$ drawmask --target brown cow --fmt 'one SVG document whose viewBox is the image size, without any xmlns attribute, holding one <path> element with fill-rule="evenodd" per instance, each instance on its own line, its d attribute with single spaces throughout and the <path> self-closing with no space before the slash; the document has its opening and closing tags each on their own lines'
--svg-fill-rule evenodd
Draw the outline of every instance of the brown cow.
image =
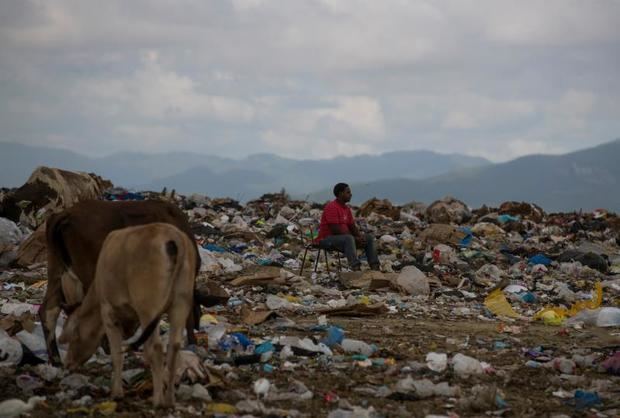
<svg viewBox="0 0 620 418">
<path fill-rule="evenodd" d="M 114 202 L 92 200 L 80 202 L 62 212 L 51 216 L 47 221 L 46 236 L 48 255 L 48 281 L 47 290 L 39 312 L 50 361 L 58 366 L 60 362 L 55 335 L 56 323 L 62 307 L 74 305 L 82 300 L 94 278 L 97 259 L 105 238 L 111 231 L 127 227 L 157 222 L 161 222 L 175 225 L 193 241 L 194 237 L 186 217 L 180 209 L 171 203 L 156 200 L 146 201 Z M 187 330 L 190 343 L 194 343 L 193 325 L 198 323 L 200 312 L 200 304 L 194 304 L 194 314 L 189 317 Z M 195 244 L 194 247 L 196 276 L 200 267 L 200 257 Z"/>
<path fill-rule="evenodd" d="M 69 318 L 58 342 L 69 344 L 65 363 L 71 371 L 85 362 L 96 350 L 105 332 L 110 343 L 113 367 L 112 396 L 118 398 L 123 396 L 122 379 L 123 357 L 122 342 L 124 329 L 138 320 L 143 331 L 142 335 L 131 347 L 136 347 L 145 342 L 145 359 L 151 368 L 153 377 L 153 402 L 155 406 L 163 405 L 171 407 L 174 403 L 174 381 L 178 354 L 182 338 L 183 326 L 190 312 L 194 287 L 196 258 L 193 254 L 195 243 L 176 227 L 162 222 L 111 231 L 103 244 L 97 264 L 95 279 L 80 307 Z M 165 366 L 163 352 L 158 329 L 160 318 L 166 312 L 170 326 Z"/>
</svg>

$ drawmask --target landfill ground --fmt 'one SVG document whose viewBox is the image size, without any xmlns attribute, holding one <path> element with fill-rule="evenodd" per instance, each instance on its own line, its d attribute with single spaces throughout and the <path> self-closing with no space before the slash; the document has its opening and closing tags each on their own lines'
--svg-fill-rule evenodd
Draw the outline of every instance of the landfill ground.
<svg viewBox="0 0 620 418">
<path fill-rule="evenodd" d="M 449 416 L 555 416 L 617 416 L 620 412 L 620 380 L 592 367 L 578 368 L 574 374 L 567 375 L 553 369 L 526 367 L 526 351 L 540 345 L 553 357 L 572 357 L 575 353 L 596 354 L 603 359 L 620 347 L 620 331 L 601 328 L 579 329 L 549 326 L 525 321 L 502 321 L 490 318 L 461 319 L 452 314 L 450 304 L 440 299 L 419 303 L 421 309 L 427 304 L 432 314 L 396 313 L 365 317 L 328 317 L 328 324 L 346 330 L 347 338 L 358 339 L 378 347 L 372 358 L 383 359 L 385 364 L 368 364 L 335 348 L 333 359 L 300 355 L 288 359 L 292 365 L 289 369 L 275 356 L 271 360 L 275 370 L 266 373 L 260 363 L 229 367 L 231 373 L 223 386 L 209 389 L 214 401 L 178 400 L 176 410 L 154 410 L 149 399 L 151 388 L 148 372 L 132 386 L 125 384 L 126 398 L 117 401 L 114 413 L 118 416 L 219 416 L 209 411 L 209 403 L 231 407 L 244 399 L 257 400 L 251 385 L 261 377 L 268 379 L 272 385 L 282 388 L 289 387 L 293 379 L 301 382 L 314 394 L 310 400 L 261 401 L 264 414 L 254 412 L 256 416 L 326 416 L 340 405 L 360 407 L 359 414 L 349 416 L 422 417 L 430 415 Z M 87 395 L 91 396 L 90 407 L 80 407 L 68 400 L 59 402 L 57 395 L 65 390 L 57 380 L 33 392 L 47 397 L 47 401 L 32 412 L 30 416 L 84 416 L 95 413 L 92 406 L 111 400 L 106 390 L 111 369 L 108 359 L 100 363 L 89 363 L 78 370 L 99 388 L 80 387 L 70 396 L 74 399 Z M 257 326 L 245 326 L 232 308 L 210 310 L 213 315 L 228 322 L 231 330 L 242 331 L 251 339 L 259 341 L 278 335 L 305 337 L 321 340 L 325 334 L 317 324 L 318 315 L 285 315 L 290 324 L 284 328 L 269 321 Z M 460 396 L 420 399 L 414 394 L 395 394 L 387 398 L 372 395 L 381 386 L 391 387 L 406 376 L 446 383 L 460 388 Z M 492 370 L 482 375 L 459 377 L 449 368 L 443 372 L 433 372 L 426 367 L 425 355 L 430 352 L 448 353 L 448 358 L 459 352 L 492 365 Z M 596 413 L 588 408 L 576 409 L 568 395 L 577 388 L 593 386 L 613 396 L 597 406 Z M 1 402 L 23 391 L 15 383 L 15 369 L 0 369 Z M 129 355 L 124 368 L 144 367 L 139 356 Z M 490 392 L 476 398 L 470 393 L 474 385 L 480 385 Z M 22 366 L 18 373 L 37 375 L 31 366 Z M 505 401 L 505 408 L 497 408 L 496 395 Z M 241 416 L 240 410 L 230 416 Z M 222 358 L 220 353 L 212 358 Z"/>
<path fill-rule="evenodd" d="M 424 362 L 424 356 L 428 351 L 459 352 L 472 355 L 493 365 L 495 369 L 503 371 L 504 376 L 487 376 L 463 379 L 448 375 L 448 381 L 465 389 L 476 384 L 496 385 L 511 408 L 503 413 L 507 416 L 546 416 L 561 413 L 571 416 L 589 416 L 588 410 L 578 412 L 563 400 L 550 394 L 551 388 L 565 387 L 569 389 L 575 386 L 567 382 L 558 385 L 559 374 L 551 374 L 545 369 L 525 368 L 522 348 L 538 345 L 557 348 L 556 354 L 569 355 L 576 348 L 586 348 L 603 353 L 620 345 L 619 336 L 614 337 L 598 330 L 565 333 L 537 324 L 524 327 L 523 333 L 516 336 L 498 334 L 498 322 L 460 321 L 448 321 L 429 318 L 410 318 L 404 319 L 385 316 L 377 318 L 336 319 L 332 323 L 347 330 L 351 337 L 371 342 L 382 348 L 381 353 L 396 359 L 395 368 L 413 361 Z M 484 415 L 483 411 L 461 407 L 459 403 L 441 398 L 421 400 L 400 400 L 378 399 L 356 392 L 355 388 L 395 383 L 400 373 L 391 372 L 389 366 L 358 367 L 352 362 L 335 367 L 327 366 L 308 370 L 302 365 L 294 371 L 277 371 L 270 373 L 259 372 L 252 366 L 238 367 L 239 380 L 221 392 L 221 398 L 214 401 L 235 403 L 238 399 L 231 399 L 227 392 L 237 389 L 244 391 L 260 376 L 266 377 L 274 383 L 285 386 L 291 377 L 302 381 L 316 395 L 312 400 L 301 402 L 273 402 L 266 405 L 285 409 L 294 409 L 308 416 L 326 416 L 337 403 L 326 402 L 324 394 L 331 392 L 355 405 L 372 406 L 383 416 L 403 417 L 408 416 L 423 417 L 429 414 L 467 416 Z M 119 416 L 165 416 L 169 413 L 165 410 L 154 412 L 149 402 L 130 392 L 129 398 L 119 402 L 116 412 Z M 65 414 L 66 405 L 51 401 L 31 416 L 66 415 L 80 416 L 84 413 Z M 2 397 L 19 391 L 11 376 L 2 375 L 1 387 L 6 388 Z M 620 383 L 616 382 L 617 401 L 607 403 L 606 407 L 620 412 Z M 606 375 L 585 370 L 580 375 L 587 379 L 605 379 Z M 497 340 L 509 342 L 512 348 L 499 350 L 490 349 Z M 197 401 L 185 401 L 184 406 L 192 405 L 197 413 L 206 406 Z M 96 402 L 109 399 L 105 393 L 91 393 Z M 51 386 L 37 393 L 54 395 L 59 389 Z M 300 325 L 316 322 L 308 318 L 293 318 Z M 418 376 L 436 379 L 433 373 L 423 372 Z M 186 411 L 180 415 L 194 415 Z M 109 373 L 109 367 L 103 373 Z"/>
<path fill-rule="evenodd" d="M 95 175 L 46 168 L 36 177 L 40 183 L 0 192 L 0 239 L 0 418 L 19 416 L 120 416 L 319 417 L 338 418 L 507 416 L 512 417 L 620 417 L 620 217 L 605 210 L 549 214 L 533 203 L 508 201 L 496 207 L 471 208 L 450 196 L 427 205 L 414 202 L 399 207 L 386 200 L 372 199 L 353 210 L 361 230 L 375 237 L 381 272 L 370 271 L 362 255 L 363 272 L 352 272 L 331 253 L 328 265 L 322 256 L 314 273 L 317 250 L 309 245 L 321 218 L 322 204 L 293 200 L 282 191 L 242 204 L 231 199 L 114 189 Z M 203 303 L 196 343 L 183 348 L 176 370 L 176 403 L 174 409 L 154 409 L 150 399 L 153 391 L 150 370 L 140 351 L 128 353 L 123 364 L 124 398 L 110 399 L 111 361 L 102 348 L 75 372 L 48 364 L 42 329 L 37 313 L 48 286 L 47 247 L 45 220 L 76 202 L 58 198 L 60 189 L 83 200 L 164 200 L 184 211 L 202 261 L 195 296 Z M 161 338 L 166 341 L 169 329 L 165 316 L 161 324 Z M 62 320 L 56 330 L 58 336 L 63 330 Z"/>
</svg>

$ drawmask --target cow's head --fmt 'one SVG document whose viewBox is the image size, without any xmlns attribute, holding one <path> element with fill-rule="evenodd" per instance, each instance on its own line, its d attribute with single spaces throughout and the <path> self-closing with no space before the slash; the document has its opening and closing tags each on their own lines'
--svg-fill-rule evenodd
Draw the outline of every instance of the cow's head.
<svg viewBox="0 0 620 418">
<path fill-rule="evenodd" d="M 83 364 L 93 355 L 100 344 L 103 333 L 103 328 L 101 323 L 95 323 L 88 315 L 84 315 L 82 307 L 79 307 L 72 312 L 65 323 L 62 333 L 57 341 L 62 344 L 68 344 L 68 348 L 65 360 L 66 367 L 70 370 L 74 370 Z"/>
</svg>

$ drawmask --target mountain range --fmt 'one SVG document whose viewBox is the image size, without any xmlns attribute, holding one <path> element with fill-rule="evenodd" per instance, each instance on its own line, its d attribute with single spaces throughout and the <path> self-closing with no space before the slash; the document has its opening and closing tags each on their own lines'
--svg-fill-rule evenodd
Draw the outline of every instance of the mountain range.
<svg viewBox="0 0 620 418">
<path fill-rule="evenodd" d="M 119 153 L 99 158 L 91 158 L 69 151 L 43 147 L 35 147 L 12 143 L 0 142 L 0 186 L 17 187 L 24 183 L 32 171 L 41 164 L 71 170 L 93 172 L 112 181 L 115 185 L 138 190 L 160 190 L 166 187 L 183 194 L 199 193 L 214 197 L 228 196 L 243 201 L 257 197 L 265 193 L 279 191 L 283 188 L 295 195 L 309 194 L 339 181 L 354 182 L 366 182 L 394 178 L 418 179 L 447 173 L 457 169 L 491 164 L 487 159 L 456 154 L 443 154 L 427 151 L 410 151 L 392 152 L 379 155 L 364 155 L 318 160 L 298 160 L 280 157 L 272 154 L 256 154 L 240 160 L 193 153 L 171 153 L 159 154 L 137 153 Z"/>
<path fill-rule="evenodd" d="M 445 196 L 451 196 L 463 201 L 472 207 L 479 207 L 484 204 L 497 207 L 502 202 L 511 200 L 535 203 L 548 211 L 559 211 L 588 210 L 603 208 L 617 212 L 620 211 L 620 139 L 591 148 L 561 155 L 535 155 L 525 156 L 508 162 L 460 170 L 442 175 L 420 180 L 402 179 L 394 179 L 352 184 L 353 203 L 360 203 L 372 197 L 387 198 L 397 205 L 413 201 L 429 203 Z M 311 194 L 308 199 L 315 201 L 324 201 L 331 198 L 331 192 L 326 189 L 320 192 Z"/>
<path fill-rule="evenodd" d="M 66 150 L 0 142 L 0 186 L 15 187 L 22 185 L 36 166 L 45 165 L 71 170 L 93 172 L 111 180 L 115 185 L 138 190 L 161 190 L 164 186 L 183 194 L 199 193 L 214 197 L 228 196 L 243 201 L 285 188 L 293 197 L 321 202 L 331 199 L 331 186 L 340 180 L 352 185 L 354 203 L 360 203 L 372 197 L 387 198 L 397 205 L 415 201 L 428 203 L 448 195 L 455 197 L 476 208 L 482 205 L 496 206 L 505 201 L 512 200 L 536 203 L 548 211 L 592 210 L 598 207 L 620 212 L 620 196 L 617 192 L 620 180 L 620 139 L 602 145 L 561 155 L 529 155 L 503 163 L 494 164 L 485 159 L 457 154 L 441 154 L 429 151 L 406 151 L 319 160 L 295 160 L 268 154 L 256 154 L 243 159 L 234 159 L 191 153 L 150 154 L 146 153 L 119 153 L 99 158 L 91 158 Z"/>
</svg>

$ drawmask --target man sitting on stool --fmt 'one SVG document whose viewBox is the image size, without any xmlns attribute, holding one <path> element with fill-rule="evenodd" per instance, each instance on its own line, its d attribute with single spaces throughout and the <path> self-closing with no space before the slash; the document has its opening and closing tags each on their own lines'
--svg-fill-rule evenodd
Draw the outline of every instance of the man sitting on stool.
<svg viewBox="0 0 620 418">
<path fill-rule="evenodd" d="M 329 250 L 337 250 L 344 253 L 348 261 L 351 270 L 359 271 L 361 263 L 356 253 L 357 246 L 364 248 L 369 265 L 372 270 L 380 270 L 380 264 L 377 255 L 374 238 L 371 234 L 361 234 L 355 223 L 351 210 L 347 204 L 351 200 L 352 194 L 349 186 L 344 183 L 339 183 L 334 186 L 333 192 L 336 198 L 325 206 L 322 215 L 319 230 L 319 234 L 316 240 L 321 248 L 325 248 Z"/>
</svg>

